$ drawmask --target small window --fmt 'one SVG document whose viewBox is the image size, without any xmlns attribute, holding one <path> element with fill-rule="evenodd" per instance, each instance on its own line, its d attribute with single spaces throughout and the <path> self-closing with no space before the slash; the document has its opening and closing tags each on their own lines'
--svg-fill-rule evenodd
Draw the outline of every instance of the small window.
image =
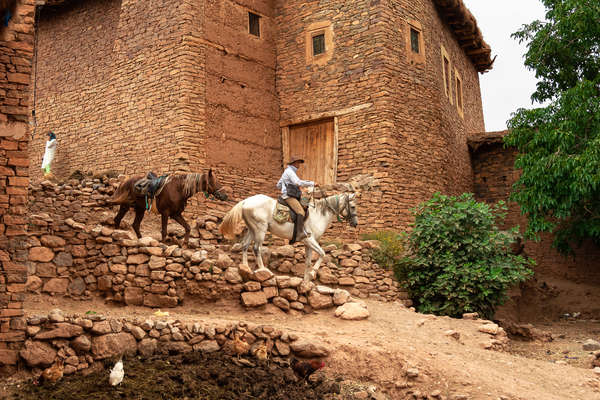
<svg viewBox="0 0 600 400">
<path fill-rule="evenodd" d="M 420 52 L 420 43 L 419 45 L 420 37 L 420 32 L 417 30 L 411 27 L 410 30 L 410 34 L 411 48 L 414 53 L 419 54 Z"/>
<path fill-rule="evenodd" d="M 449 58 L 443 57 L 444 67 L 444 74 L 445 86 L 447 95 L 451 94 L 450 93 L 450 63 L 448 59 Z"/>
<path fill-rule="evenodd" d="M 463 108 L 463 102 L 462 87 L 462 83 L 459 77 L 456 77 L 456 88 L 457 106 L 460 112 Z"/>
<path fill-rule="evenodd" d="M 323 33 L 315 35 L 312 37 L 313 49 L 313 55 L 317 55 L 325 53 L 326 49 L 325 48 L 325 35 L 326 34 Z"/>
<path fill-rule="evenodd" d="M 249 17 L 249 33 L 257 37 L 260 37 L 260 21 L 261 17 L 258 15 L 251 12 L 248 13 Z"/>
</svg>

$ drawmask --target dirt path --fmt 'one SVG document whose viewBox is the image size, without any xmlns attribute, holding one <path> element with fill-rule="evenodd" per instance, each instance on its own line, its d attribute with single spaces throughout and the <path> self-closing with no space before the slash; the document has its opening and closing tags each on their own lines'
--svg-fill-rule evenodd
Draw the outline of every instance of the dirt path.
<svg viewBox="0 0 600 400">
<path fill-rule="evenodd" d="M 398 304 L 366 301 L 372 316 L 364 321 L 345 321 L 335 318 L 332 311 L 322 311 L 307 315 L 289 315 L 274 308 L 248 311 L 235 302 L 227 301 L 208 304 L 195 303 L 187 300 L 184 306 L 169 310 L 169 318 L 184 321 L 244 321 L 265 324 L 319 339 L 333 349 L 324 372 L 342 375 L 349 379 L 373 383 L 387 392 L 391 398 L 404 398 L 409 390 L 431 395 L 436 389 L 446 396 L 465 395 L 470 399 L 575 400 L 600 399 L 600 377 L 595 376 L 592 370 L 521 357 L 502 352 L 484 350 L 480 344 L 490 339 L 489 335 L 476 331 L 481 322 L 422 315 L 411 311 Z M 60 308 L 66 313 L 84 314 L 89 309 L 113 317 L 139 317 L 152 316 L 154 310 L 141 307 L 122 307 L 110 305 L 97 300 L 84 302 L 36 296 L 28 299 L 25 305 L 27 315 L 46 314 L 52 308 Z M 405 378 L 407 368 L 417 368 L 419 376 L 415 379 Z M 451 329 L 461 333 L 458 341 L 444 334 Z"/>
</svg>

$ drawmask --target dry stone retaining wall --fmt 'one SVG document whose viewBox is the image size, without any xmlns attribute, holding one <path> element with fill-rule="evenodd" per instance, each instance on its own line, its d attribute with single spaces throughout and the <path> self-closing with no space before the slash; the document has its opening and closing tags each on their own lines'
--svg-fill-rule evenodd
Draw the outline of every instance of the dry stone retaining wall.
<svg viewBox="0 0 600 400">
<path fill-rule="evenodd" d="M 326 257 L 324 265 L 319 271 L 316 286 L 301 285 L 305 267 L 303 248 L 289 245 L 273 246 L 262 255 L 267 266 L 279 275 L 252 270 L 240 265 L 241 254 L 231 250 L 231 245 L 223 242 L 217 230 L 218 222 L 216 217 L 206 216 L 198 220 L 189 249 L 183 249 L 177 245 L 167 246 L 150 237 L 136 238 L 132 231 L 116 230 L 93 221 L 93 210 L 109 196 L 117 183 L 106 177 L 58 184 L 47 181 L 31 186 L 31 209 L 29 247 L 29 276 L 27 287 L 28 291 L 66 295 L 77 298 L 101 295 L 126 304 L 154 307 L 174 307 L 182 303 L 187 295 L 207 301 L 225 297 L 240 298 L 247 307 L 258 306 L 271 302 L 284 310 L 308 311 L 343 304 L 353 296 L 360 298 L 372 297 L 383 300 L 407 299 L 407 294 L 393 278 L 392 272 L 379 267 L 372 259 L 370 254 L 375 242 L 347 243 L 340 248 L 335 244 L 325 245 Z"/>
<path fill-rule="evenodd" d="M 330 351 L 322 344 L 304 339 L 293 333 L 283 331 L 267 325 L 258 325 L 241 321 L 218 324 L 211 324 L 199 322 L 184 322 L 172 319 L 108 319 L 101 315 L 65 315 L 59 310 L 53 310 L 47 315 L 21 318 L 19 328 L 27 340 L 18 355 L 28 367 L 38 371 L 51 365 L 58 357 L 65 360 L 64 374 L 68 375 L 87 368 L 98 367 L 102 368 L 100 361 L 111 358 L 140 356 L 146 358 L 156 354 L 166 355 L 196 351 L 207 352 L 223 351 L 227 354 L 234 355 L 233 344 L 234 335 L 243 335 L 244 341 L 250 345 L 249 350 L 251 354 L 259 347 L 265 347 L 271 359 L 277 362 L 292 355 L 300 357 L 327 357 Z"/>
</svg>

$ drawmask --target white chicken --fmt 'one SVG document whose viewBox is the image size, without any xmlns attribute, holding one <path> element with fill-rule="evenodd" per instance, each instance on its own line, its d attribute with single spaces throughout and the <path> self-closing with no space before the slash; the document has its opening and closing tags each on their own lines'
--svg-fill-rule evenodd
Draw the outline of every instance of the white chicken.
<svg viewBox="0 0 600 400">
<path fill-rule="evenodd" d="M 122 359 L 119 359 L 112 369 L 109 376 L 109 381 L 110 385 L 114 386 L 119 385 L 122 381 L 124 377 L 124 371 Z"/>
</svg>

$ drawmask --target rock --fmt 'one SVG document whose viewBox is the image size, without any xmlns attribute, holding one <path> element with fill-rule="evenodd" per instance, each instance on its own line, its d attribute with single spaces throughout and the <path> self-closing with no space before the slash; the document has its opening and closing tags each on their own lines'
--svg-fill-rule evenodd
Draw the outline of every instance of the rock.
<svg viewBox="0 0 600 400">
<path fill-rule="evenodd" d="M 158 343 L 156 339 L 150 338 L 144 338 L 139 342 L 137 347 L 139 352 L 142 357 L 147 358 L 155 354 L 156 352 Z"/>
<path fill-rule="evenodd" d="M 112 287 L 112 278 L 113 277 L 104 275 L 105 276 L 100 276 L 97 281 L 98 289 L 98 290 L 103 291 L 109 291 Z"/>
<path fill-rule="evenodd" d="M 312 282 L 308 281 L 303 281 L 298 285 L 298 289 L 297 290 L 299 294 L 303 294 L 307 293 L 312 290 L 315 286 L 316 285 Z"/>
<path fill-rule="evenodd" d="M 279 294 L 280 296 L 288 300 L 289 301 L 295 301 L 297 300 L 299 296 L 296 290 L 295 290 L 291 288 L 280 289 Z"/>
<path fill-rule="evenodd" d="M 0 349 L 0 365 L 4 367 L 4 366 L 11 365 L 17 365 L 19 358 L 19 354 L 17 350 Z"/>
<path fill-rule="evenodd" d="M 151 256 L 149 261 L 148 264 L 149 268 L 152 270 L 163 268 L 166 266 L 166 258 L 162 257 L 155 256 Z"/>
<path fill-rule="evenodd" d="M 272 251 L 272 255 L 276 257 L 281 257 L 294 258 L 295 252 L 295 248 L 291 245 L 285 245 L 276 248 Z"/>
<path fill-rule="evenodd" d="M 29 367 L 35 367 L 44 368 L 50 366 L 55 360 L 57 353 L 52 346 L 44 342 L 27 340 L 24 345 L 24 347 L 20 350 L 19 354 L 25 361 Z"/>
<path fill-rule="evenodd" d="M 144 292 L 142 288 L 136 287 L 126 287 L 124 290 L 124 300 L 125 304 L 130 305 L 135 305 L 139 306 L 143 305 L 144 299 Z"/>
<path fill-rule="evenodd" d="M 265 293 L 262 291 L 257 291 L 255 292 L 245 292 L 241 294 L 242 299 L 242 303 L 247 307 L 255 307 L 267 304 L 267 299 Z"/>
<path fill-rule="evenodd" d="M 323 295 L 319 293 L 319 292 L 315 290 L 311 290 L 308 296 L 308 302 L 313 309 L 321 309 L 331 307 L 333 306 L 332 296 L 328 295 Z"/>
<path fill-rule="evenodd" d="M 261 290 L 261 285 L 259 282 L 253 281 L 249 281 L 245 283 L 244 282 L 243 288 L 244 286 L 244 290 L 249 291 L 257 291 Z"/>
<path fill-rule="evenodd" d="M 126 263 L 128 264 L 132 264 L 137 265 L 147 263 L 150 259 L 148 255 L 142 253 L 138 253 L 138 254 L 129 255 L 127 258 Z"/>
<path fill-rule="evenodd" d="M 354 286 L 356 283 L 354 278 L 350 277 L 342 277 L 338 279 L 338 284 L 342 286 Z"/>
<path fill-rule="evenodd" d="M 208 353 L 213 352 L 220 350 L 220 347 L 216 340 L 204 340 L 192 346 L 194 351 L 199 351 Z"/>
<path fill-rule="evenodd" d="M 350 298 L 350 294 L 348 291 L 341 289 L 335 289 L 333 296 L 333 301 L 335 305 L 342 305 L 346 303 Z"/>
<path fill-rule="evenodd" d="M 71 338 L 82 334 L 84 329 L 80 326 L 62 322 L 64 323 L 57 323 L 53 329 L 49 331 L 39 332 L 35 337 L 36 340 L 43 340 L 61 338 Z"/>
<path fill-rule="evenodd" d="M 139 246 L 144 247 L 154 247 L 159 246 L 160 243 L 155 239 L 151 237 L 143 237 L 139 239 L 138 238 L 138 242 Z"/>
<path fill-rule="evenodd" d="M 128 271 L 128 269 L 126 265 L 124 264 L 112 264 L 109 268 L 112 273 L 126 275 Z"/>
<path fill-rule="evenodd" d="M 462 318 L 464 319 L 471 320 L 475 320 L 479 318 L 479 314 L 476 312 L 472 312 L 474 313 L 466 313 L 462 314 Z"/>
<path fill-rule="evenodd" d="M 51 235 L 43 235 L 40 239 L 41 244 L 46 247 L 52 248 L 56 248 L 63 247 L 66 245 L 66 241 L 62 238 L 57 236 Z"/>
<path fill-rule="evenodd" d="M 454 330 L 448 330 L 444 332 L 445 335 L 451 337 L 456 340 L 459 340 L 460 336 L 460 333 Z"/>
<path fill-rule="evenodd" d="M 36 267 L 36 275 L 43 278 L 48 277 L 53 278 L 57 276 L 57 275 L 56 271 L 57 269 L 55 265 L 51 263 L 38 263 Z"/>
<path fill-rule="evenodd" d="M 263 290 L 267 299 L 269 299 L 279 295 L 278 288 L 275 286 L 271 286 L 267 287 L 264 287 Z"/>
<path fill-rule="evenodd" d="M 329 351 L 323 346 L 319 344 L 312 343 L 305 339 L 298 339 L 290 344 L 292 351 L 301 357 L 309 358 L 318 357 L 325 357 L 329 355 Z"/>
<path fill-rule="evenodd" d="M 137 350 L 137 342 L 131 333 L 121 332 L 119 333 L 114 333 L 92 338 L 92 353 L 96 359 L 103 359 L 118 355 L 134 356 Z"/>
<path fill-rule="evenodd" d="M 32 247 L 29 251 L 29 261 L 40 262 L 51 262 L 54 257 L 54 252 L 50 249 L 46 247 Z"/>
<path fill-rule="evenodd" d="M 347 251 L 352 251 L 350 252 L 358 251 L 362 250 L 362 246 L 360 244 L 354 243 L 347 243 L 346 245 L 345 243 L 343 249 Z"/>
<path fill-rule="evenodd" d="M 269 279 L 274 276 L 272 272 L 269 269 L 265 268 L 261 268 L 255 271 L 254 272 L 254 278 L 260 282 L 262 282 Z"/>
<path fill-rule="evenodd" d="M 600 367 L 595 367 L 593 370 L 593 371 L 596 375 L 600 375 Z"/>
<path fill-rule="evenodd" d="M 133 326 L 130 331 L 130 333 L 134 336 L 136 340 L 140 340 L 144 338 L 146 336 L 146 332 L 141 328 L 137 326 Z"/>
<path fill-rule="evenodd" d="M 233 265 L 233 261 L 230 256 L 224 253 L 220 253 L 217 257 L 217 261 L 216 262 L 219 267 L 226 269 L 232 266 Z"/>
<path fill-rule="evenodd" d="M 203 250 L 202 250 L 194 252 L 191 256 L 191 262 L 196 264 L 200 264 L 201 263 L 205 260 L 207 259 L 208 255 L 207 251 Z"/>
<path fill-rule="evenodd" d="M 69 284 L 69 280 L 62 278 L 52 278 L 44 285 L 42 291 L 44 292 L 60 294 L 66 294 Z"/>
<path fill-rule="evenodd" d="M 178 303 L 177 297 L 172 297 L 167 295 L 153 294 L 145 294 L 144 297 L 143 305 L 149 307 L 167 308 L 176 307 Z"/>
<path fill-rule="evenodd" d="M 290 308 L 290 303 L 285 298 L 277 296 L 278 297 L 274 297 L 272 301 L 274 305 L 280 308 L 285 311 L 288 311 Z"/>
<path fill-rule="evenodd" d="M 328 267 L 322 267 L 318 272 L 318 278 L 321 283 L 326 284 L 336 284 L 338 283 L 338 279 L 331 271 Z"/>
<path fill-rule="evenodd" d="M 26 290 L 30 291 L 31 292 L 36 292 L 40 290 L 43 284 L 43 283 L 42 279 L 37 276 L 33 275 L 29 275 L 31 276 L 28 276 L 27 281 L 25 285 Z"/>
<path fill-rule="evenodd" d="M 591 351 L 600 350 L 600 344 L 599 342 L 592 339 L 587 339 L 583 344 L 583 350 L 587 351 Z"/>
<path fill-rule="evenodd" d="M 63 313 L 62 310 L 58 309 L 54 309 L 50 311 L 48 315 L 48 319 L 52 322 L 56 322 L 57 323 L 66 321 Z"/>
<path fill-rule="evenodd" d="M 243 282 L 242 276 L 240 275 L 239 270 L 238 268 L 234 267 L 228 267 L 224 274 L 224 278 L 228 283 L 235 284 Z"/>
<path fill-rule="evenodd" d="M 414 379 L 418 377 L 419 375 L 419 370 L 415 368 L 408 368 L 406 371 L 406 376 L 409 378 Z"/>
<path fill-rule="evenodd" d="M 187 343 L 180 341 L 176 342 L 168 342 L 165 346 L 164 348 L 169 355 L 174 354 L 179 354 L 188 353 L 193 351 L 193 347 Z"/>
<path fill-rule="evenodd" d="M 317 291 L 321 294 L 333 295 L 334 291 L 335 290 L 331 288 L 326 286 L 321 285 L 317 285 L 316 288 Z"/>
<path fill-rule="evenodd" d="M 66 252 L 59 252 L 55 257 L 53 261 L 56 266 L 61 267 L 69 267 L 73 266 L 73 259 L 71 254 Z"/>
<path fill-rule="evenodd" d="M 112 332 L 112 329 L 108 320 L 104 320 L 104 321 L 95 322 L 92 327 L 90 331 L 94 334 L 99 335 L 107 334 Z"/>
<path fill-rule="evenodd" d="M 251 280 L 255 280 L 254 273 L 250 268 L 248 265 L 240 264 L 238 266 L 238 270 L 240 274 L 244 281 Z"/>
<path fill-rule="evenodd" d="M 492 323 L 488 323 L 479 327 L 477 331 L 485 333 L 492 335 L 496 335 L 499 331 L 499 326 L 496 324 Z"/>
<path fill-rule="evenodd" d="M 371 315 L 365 305 L 360 303 L 354 302 L 350 302 L 338 307 L 335 312 L 335 316 L 347 320 L 360 320 L 368 318 Z"/>
<path fill-rule="evenodd" d="M 91 342 L 87 336 L 83 335 L 81 335 L 71 341 L 70 344 L 73 349 L 79 353 L 88 353 L 91 348 Z"/>
<path fill-rule="evenodd" d="M 84 293 L 86 289 L 86 285 L 84 280 L 80 277 L 77 277 L 71 281 L 68 287 L 68 290 L 71 295 L 80 296 Z"/>
</svg>

